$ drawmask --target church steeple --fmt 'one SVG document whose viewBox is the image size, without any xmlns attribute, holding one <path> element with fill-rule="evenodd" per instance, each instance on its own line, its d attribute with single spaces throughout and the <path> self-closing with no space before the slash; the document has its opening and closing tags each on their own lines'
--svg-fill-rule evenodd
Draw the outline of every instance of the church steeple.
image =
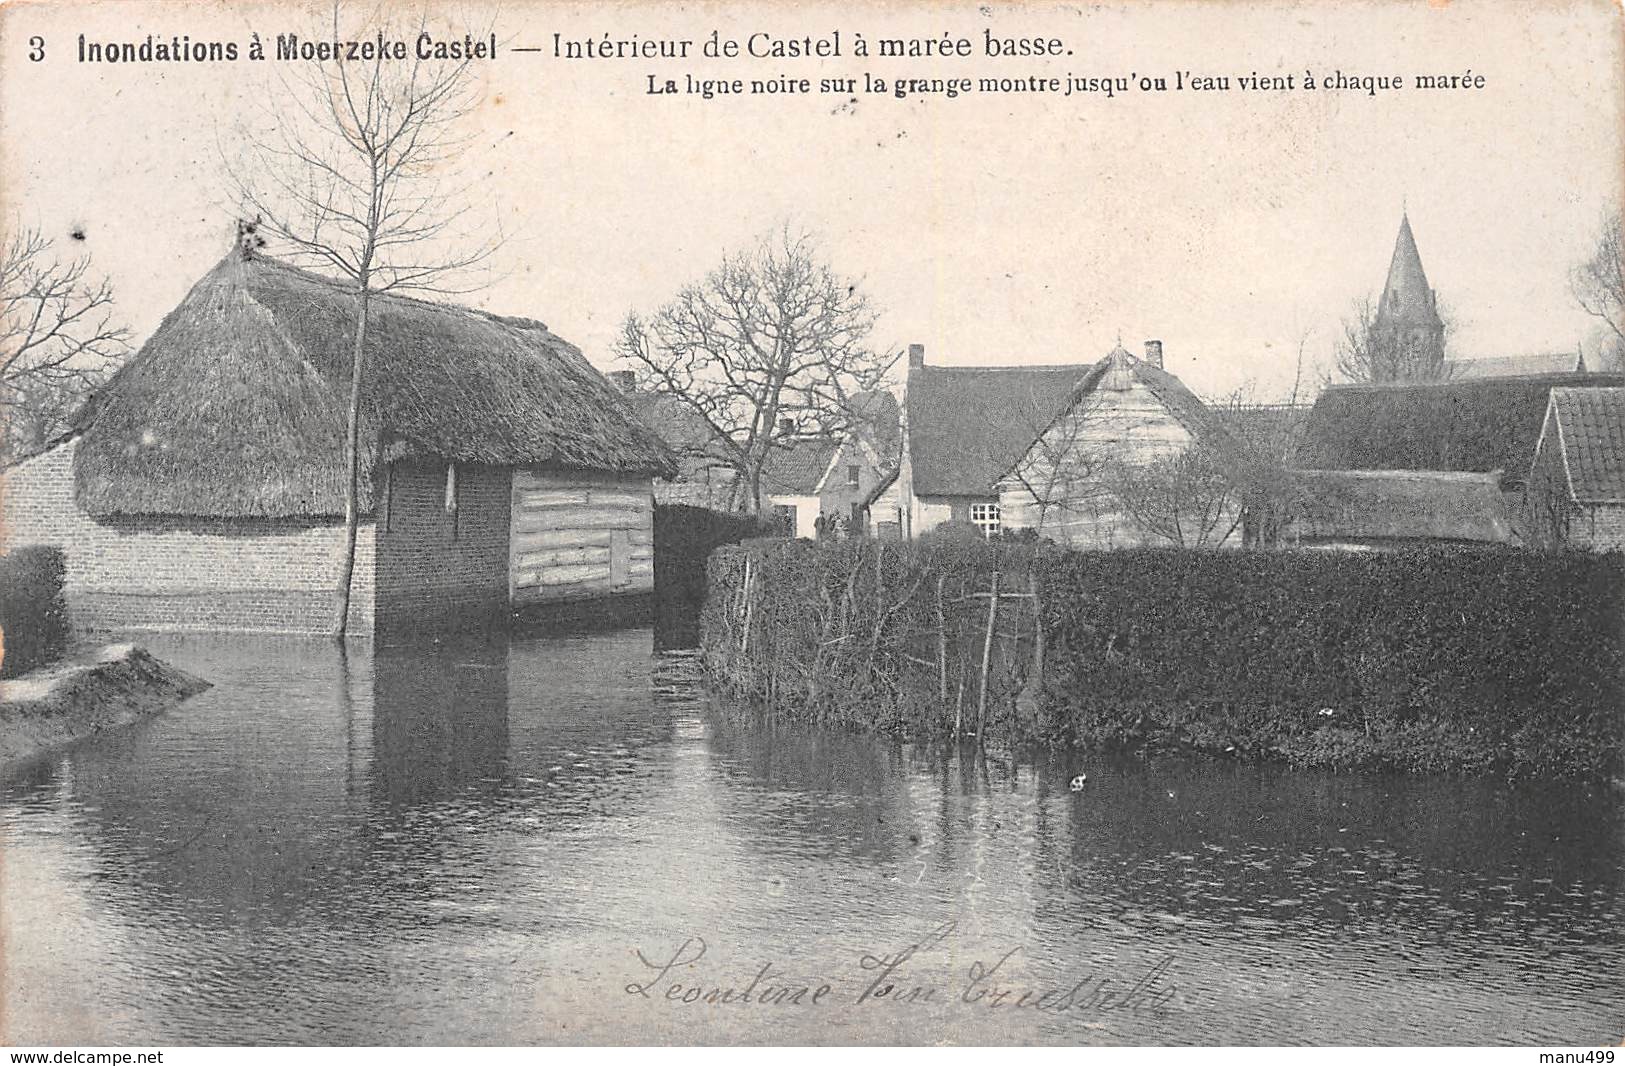
<svg viewBox="0 0 1625 1066">
<path fill-rule="evenodd" d="M 1407 213 L 1403 213 L 1385 285 L 1375 313 L 1372 329 L 1372 343 L 1390 351 L 1405 350 L 1413 355 L 1407 360 L 1416 371 L 1442 364 L 1444 326 L 1437 309 L 1436 296 L 1427 279 Z"/>
</svg>

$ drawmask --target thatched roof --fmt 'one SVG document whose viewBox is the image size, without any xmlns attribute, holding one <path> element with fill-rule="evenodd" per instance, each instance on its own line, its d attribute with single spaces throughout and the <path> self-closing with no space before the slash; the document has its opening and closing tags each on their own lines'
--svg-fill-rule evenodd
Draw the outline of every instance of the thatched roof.
<svg viewBox="0 0 1625 1066">
<path fill-rule="evenodd" d="M 1466 380 L 1488 378 L 1513 377 L 1586 372 L 1584 356 L 1577 352 L 1509 356 L 1445 360 L 1444 375 L 1447 380 Z"/>
<path fill-rule="evenodd" d="M 1497 473 L 1453 473 L 1433 471 L 1345 471 L 1303 470 L 1292 473 L 1295 481 L 1294 534 L 1302 540 L 1365 542 L 1434 540 L 1464 542 L 1511 543 L 1515 538 Z"/>
<path fill-rule="evenodd" d="M 1332 386 L 1323 392 L 1310 413 L 1300 457 L 1304 466 L 1326 469 L 1369 470 L 1435 470 L 1465 472 L 1503 471 L 1505 488 L 1521 484 L 1529 470 L 1552 388 L 1559 386 L 1593 387 L 1625 385 L 1625 374 L 1568 374 L 1416 384 Z"/>
<path fill-rule="evenodd" d="M 340 283 L 257 254 L 233 251 L 195 285 L 135 356 L 95 395 L 80 416 L 76 476 L 79 504 L 92 514 L 155 514 L 235 517 L 326 517 L 343 512 L 343 441 L 357 297 Z M 571 346 L 538 322 L 391 295 L 375 295 L 370 302 L 361 440 L 362 508 L 370 510 L 371 471 L 381 455 L 430 454 L 469 464 L 515 465 L 639 475 L 671 473 L 673 460 L 664 445 L 633 418 L 625 399 Z"/>
<path fill-rule="evenodd" d="M 905 401 L 908 413 L 908 448 L 915 494 L 930 495 L 992 496 L 994 483 L 1032 445 L 1038 434 L 1063 407 L 1082 377 L 1095 369 L 1094 364 L 1019 367 L 954 367 L 929 365 L 910 367 Z"/>
<path fill-rule="evenodd" d="M 1294 464 L 1302 442 L 1311 404 L 1267 403 L 1238 405 L 1213 409 L 1214 413 L 1234 437 L 1250 447 L 1289 465 Z"/>
<path fill-rule="evenodd" d="M 637 419 L 676 452 L 687 455 L 704 455 L 722 458 L 729 454 L 704 418 L 685 400 L 672 394 L 635 390 L 626 394 Z"/>
<path fill-rule="evenodd" d="M 995 485 L 1015 466 L 1056 419 L 1098 390 L 1126 389 L 1143 384 L 1193 435 L 1222 437 L 1227 433 L 1215 415 L 1174 375 L 1137 358 L 1119 346 L 1094 364 L 977 368 L 918 365 L 910 368 L 907 398 L 909 434 L 908 446 L 915 494 L 930 496 L 987 496 L 995 494 Z"/>
</svg>

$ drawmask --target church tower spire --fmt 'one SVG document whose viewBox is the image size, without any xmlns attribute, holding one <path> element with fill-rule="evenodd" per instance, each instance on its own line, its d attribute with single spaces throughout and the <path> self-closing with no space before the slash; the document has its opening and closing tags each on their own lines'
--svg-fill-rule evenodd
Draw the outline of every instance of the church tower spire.
<svg viewBox="0 0 1625 1066">
<path fill-rule="evenodd" d="M 1436 294 L 1429 284 L 1407 214 L 1403 213 L 1385 285 L 1373 320 L 1371 342 L 1374 349 L 1394 353 L 1409 370 L 1401 376 L 1429 376 L 1442 368 L 1444 325 L 1437 309 Z"/>
</svg>

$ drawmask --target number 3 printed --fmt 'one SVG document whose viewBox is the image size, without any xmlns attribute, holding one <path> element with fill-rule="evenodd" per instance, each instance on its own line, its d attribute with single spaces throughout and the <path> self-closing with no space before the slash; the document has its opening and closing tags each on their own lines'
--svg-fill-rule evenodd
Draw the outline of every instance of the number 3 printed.
<svg viewBox="0 0 1625 1066">
<path fill-rule="evenodd" d="M 29 60 L 33 62 L 41 62 L 45 54 L 45 41 L 43 37 L 38 35 L 34 35 L 29 38 L 30 50 L 28 56 Z"/>
</svg>

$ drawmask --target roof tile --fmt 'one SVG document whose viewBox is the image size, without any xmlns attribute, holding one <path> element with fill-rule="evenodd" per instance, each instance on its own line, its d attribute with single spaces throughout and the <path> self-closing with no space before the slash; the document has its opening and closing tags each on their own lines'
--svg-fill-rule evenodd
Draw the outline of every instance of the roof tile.
<svg viewBox="0 0 1625 1066">
<path fill-rule="evenodd" d="M 1599 388 L 1556 388 L 1552 390 L 1552 402 L 1558 418 L 1574 498 L 1581 503 L 1625 503 L 1625 387 L 1603 387 Z"/>
</svg>

